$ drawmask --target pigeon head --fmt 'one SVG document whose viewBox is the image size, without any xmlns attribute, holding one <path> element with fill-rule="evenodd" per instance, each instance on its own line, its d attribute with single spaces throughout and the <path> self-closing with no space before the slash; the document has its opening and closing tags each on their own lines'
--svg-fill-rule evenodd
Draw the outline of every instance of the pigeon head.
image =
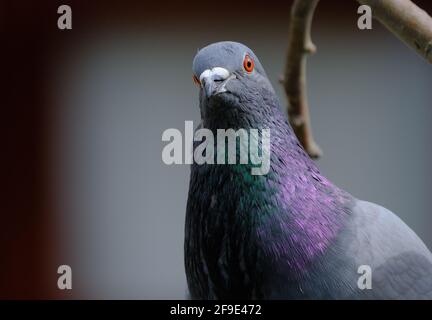
<svg viewBox="0 0 432 320">
<path fill-rule="evenodd" d="M 200 107 L 203 120 L 209 120 L 218 116 L 228 115 L 227 112 L 232 116 L 242 114 L 254 114 L 267 96 L 275 96 L 274 91 L 260 62 L 257 57 L 251 49 L 244 45 L 236 42 L 225 41 L 211 44 L 199 50 L 193 61 L 193 77 L 194 81 L 200 88 Z"/>
</svg>

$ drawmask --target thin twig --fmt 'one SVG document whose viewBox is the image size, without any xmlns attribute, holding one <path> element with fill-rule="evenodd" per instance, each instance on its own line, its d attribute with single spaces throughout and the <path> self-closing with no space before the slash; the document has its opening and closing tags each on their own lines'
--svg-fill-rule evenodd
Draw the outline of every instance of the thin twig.
<svg viewBox="0 0 432 320">
<path fill-rule="evenodd" d="M 372 10 L 372 15 L 406 44 L 414 49 L 430 63 L 432 63 L 432 18 L 423 10 L 409 0 L 356 0 L 361 4 L 370 6 Z"/>
<path fill-rule="evenodd" d="M 319 0 L 295 0 L 292 7 L 288 38 L 288 50 L 284 75 L 282 81 L 288 100 L 288 112 L 290 124 L 299 140 L 309 155 L 313 158 L 319 158 L 323 153 L 313 138 L 306 89 L 306 63 L 307 55 L 315 52 L 316 48 L 311 40 L 311 28 L 314 12 Z M 409 0 L 356 0 L 361 4 L 371 6 L 373 16 L 404 42 L 415 50 L 429 62 L 432 63 L 432 18 L 423 10 Z"/>
<path fill-rule="evenodd" d="M 296 0 L 292 6 L 290 23 L 288 37 L 288 48 L 286 64 L 283 82 L 285 91 L 289 102 L 288 113 L 290 123 L 296 135 L 308 154 L 313 158 L 319 158 L 323 153 L 313 138 L 312 134 L 306 90 L 306 59 L 307 55 L 316 51 L 316 48 L 312 42 L 310 34 L 313 14 L 319 0 Z"/>
</svg>

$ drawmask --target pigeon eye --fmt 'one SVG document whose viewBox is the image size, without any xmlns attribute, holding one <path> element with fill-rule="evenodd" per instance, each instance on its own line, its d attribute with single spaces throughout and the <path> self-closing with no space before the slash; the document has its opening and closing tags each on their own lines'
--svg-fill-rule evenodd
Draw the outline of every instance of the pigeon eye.
<svg viewBox="0 0 432 320">
<path fill-rule="evenodd" d="M 254 69 L 254 63 L 253 59 L 248 55 L 250 54 L 246 54 L 243 63 L 244 69 L 249 73 L 251 73 Z"/>
<path fill-rule="evenodd" d="M 196 75 L 193 75 L 193 81 L 197 86 L 201 86 L 201 82 L 200 81 Z"/>
</svg>

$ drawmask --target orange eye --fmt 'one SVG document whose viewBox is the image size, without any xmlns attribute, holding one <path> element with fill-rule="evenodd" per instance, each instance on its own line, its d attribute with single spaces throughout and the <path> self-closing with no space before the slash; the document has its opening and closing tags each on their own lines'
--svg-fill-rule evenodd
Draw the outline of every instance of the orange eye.
<svg viewBox="0 0 432 320">
<path fill-rule="evenodd" d="M 194 76 L 192 77 L 194 82 L 197 86 L 201 86 L 201 82 L 200 81 L 196 75 L 192 75 Z"/>
<path fill-rule="evenodd" d="M 254 63 L 253 59 L 248 55 L 250 54 L 246 54 L 243 63 L 244 69 L 249 73 L 251 73 L 254 69 Z"/>
</svg>

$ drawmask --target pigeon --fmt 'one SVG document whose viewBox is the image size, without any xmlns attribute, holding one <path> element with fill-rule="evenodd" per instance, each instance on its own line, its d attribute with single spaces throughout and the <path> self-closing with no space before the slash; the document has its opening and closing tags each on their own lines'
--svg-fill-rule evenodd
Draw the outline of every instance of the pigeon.
<svg viewBox="0 0 432 320">
<path fill-rule="evenodd" d="M 241 164 L 193 163 L 191 169 L 185 223 L 184 262 L 190 299 L 432 299 L 432 254 L 418 236 L 394 213 L 376 204 L 360 200 L 339 188 L 321 174 L 314 161 L 307 155 L 290 126 L 276 94 L 259 60 L 252 50 L 240 43 L 225 41 L 211 44 L 199 50 L 193 61 L 193 78 L 200 88 L 199 99 L 201 122 L 197 129 L 204 128 L 216 134 L 218 129 L 270 129 L 270 168 L 267 174 L 252 175 L 250 162 Z M 215 153 L 220 152 L 215 145 Z"/>
</svg>

